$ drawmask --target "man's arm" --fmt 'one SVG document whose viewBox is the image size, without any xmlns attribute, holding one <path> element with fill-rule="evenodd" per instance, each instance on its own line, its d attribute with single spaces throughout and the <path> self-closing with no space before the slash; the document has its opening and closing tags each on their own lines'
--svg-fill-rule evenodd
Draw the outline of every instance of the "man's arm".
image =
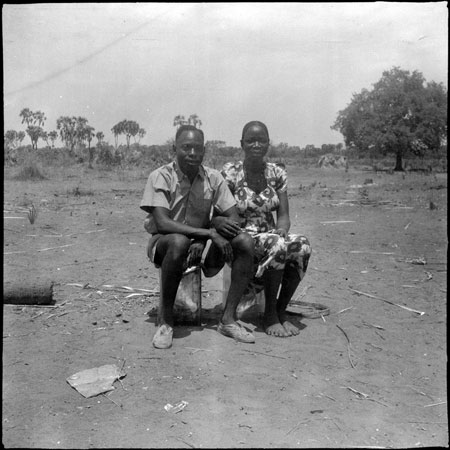
<svg viewBox="0 0 450 450">
<path fill-rule="evenodd" d="M 158 233 L 163 234 L 171 234 L 173 233 L 182 234 L 192 239 L 203 240 L 205 241 L 209 239 L 218 247 L 224 256 L 225 261 L 230 262 L 233 256 L 231 244 L 226 238 L 222 236 L 213 228 L 208 229 L 192 227 L 192 226 L 175 221 L 169 217 L 169 209 L 162 207 L 155 207 L 151 210 Z"/>
<path fill-rule="evenodd" d="M 221 214 L 212 218 L 212 224 L 219 234 L 228 239 L 231 239 L 238 235 L 241 231 L 240 226 L 240 220 L 235 206 L 233 206 Z"/>
<path fill-rule="evenodd" d="M 202 228 L 197 228 L 174 220 L 170 218 L 169 211 L 167 208 L 161 207 L 153 207 L 151 211 L 158 233 L 163 234 L 171 234 L 173 233 L 182 234 L 192 239 L 203 239 L 207 240 L 212 238 L 210 229 Z"/>
</svg>

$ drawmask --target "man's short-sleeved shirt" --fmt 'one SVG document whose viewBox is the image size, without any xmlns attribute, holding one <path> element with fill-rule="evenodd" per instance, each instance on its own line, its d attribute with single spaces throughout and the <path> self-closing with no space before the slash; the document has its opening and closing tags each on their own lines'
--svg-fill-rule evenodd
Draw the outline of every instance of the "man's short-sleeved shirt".
<svg viewBox="0 0 450 450">
<path fill-rule="evenodd" d="M 153 207 L 163 207 L 169 210 L 169 217 L 174 220 L 198 228 L 209 228 L 213 212 L 222 213 L 237 204 L 220 171 L 200 165 L 197 175 L 191 184 L 187 176 L 178 168 L 176 160 L 151 172 L 147 181 L 140 208 L 149 213 L 144 223 L 144 227 L 149 233 L 154 234 L 158 232 L 151 211 Z"/>
</svg>

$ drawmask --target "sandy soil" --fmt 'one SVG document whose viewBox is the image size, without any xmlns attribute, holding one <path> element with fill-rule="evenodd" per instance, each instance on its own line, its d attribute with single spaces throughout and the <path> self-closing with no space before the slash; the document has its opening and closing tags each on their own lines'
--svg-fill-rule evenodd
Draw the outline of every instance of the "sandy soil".
<svg viewBox="0 0 450 450">
<path fill-rule="evenodd" d="M 5 174 L 4 216 L 23 219 L 4 219 L 4 282 L 55 281 L 56 308 L 4 305 L 3 338 L 3 445 L 8 448 L 190 448 L 225 447 L 238 448 L 403 447 L 448 446 L 446 364 L 447 175 L 377 174 L 352 169 L 348 172 L 288 167 L 292 231 L 308 235 L 314 249 L 309 270 L 293 299 L 327 305 L 331 313 L 323 318 L 304 318 L 295 305 L 288 308 L 301 328 L 299 337 L 271 338 L 262 331 L 257 315 L 246 319 L 246 325 L 255 330 L 256 344 L 241 344 L 217 334 L 216 328 L 222 295 L 222 276 L 203 281 L 203 326 L 177 326 L 173 348 L 163 351 L 151 347 L 157 295 L 128 296 L 135 291 L 116 288 L 122 286 L 158 290 L 158 274 L 145 257 L 146 236 L 139 204 L 148 172 L 99 172 L 81 168 L 49 173 L 49 179 L 41 182 L 13 182 L 10 171 Z M 107 364 L 122 365 L 127 374 L 109 394 L 86 399 L 70 386 L 65 379 L 78 371 Z M 39 207 L 37 221 L 30 225 L 24 210 L 32 202 Z M 187 401 L 187 407 L 175 415 L 165 410 L 164 405 Z M 427 265 L 413 264 L 416 258 L 425 258 Z M 419 315 L 400 306 L 423 312 Z"/>
</svg>

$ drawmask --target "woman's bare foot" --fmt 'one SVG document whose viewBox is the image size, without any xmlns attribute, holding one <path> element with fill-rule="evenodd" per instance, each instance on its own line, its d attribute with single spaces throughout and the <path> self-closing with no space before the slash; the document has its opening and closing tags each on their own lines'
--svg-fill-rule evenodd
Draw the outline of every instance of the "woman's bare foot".
<svg viewBox="0 0 450 450">
<path fill-rule="evenodd" d="M 293 335 L 297 335 L 300 333 L 300 329 L 288 320 L 286 314 L 280 314 L 279 318 L 282 325 L 289 334 L 290 335 L 295 336 Z"/>
<path fill-rule="evenodd" d="M 266 334 L 273 336 L 280 337 L 287 337 L 291 335 L 279 321 L 277 316 L 275 315 L 273 316 L 267 317 L 265 316 L 263 320 L 264 327 Z"/>
</svg>

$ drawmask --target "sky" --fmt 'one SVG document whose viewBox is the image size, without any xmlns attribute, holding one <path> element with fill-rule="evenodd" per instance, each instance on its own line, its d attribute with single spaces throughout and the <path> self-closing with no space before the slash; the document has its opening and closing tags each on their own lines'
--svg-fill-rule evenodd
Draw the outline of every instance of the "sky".
<svg viewBox="0 0 450 450">
<path fill-rule="evenodd" d="M 163 144 L 175 135 L 174 116 L 198 114 L 206 140 L 221 140 L 238 147 L 243 126 L 250 120 L 260 120 L 268 126 L 271 142 L 276 145 L 281 142 L 301 146 L 343 143 L 342 134 L 330 129 L 340 111 L 349 104 L 353 94 L 372 87 L 381 77 L 383 72 L 397 66 L 404 70 L 421 72 L 426 80 L 448 85 L 448 2 L 262 3 L 60 3 L 4 4 L 2 8 L 4 97 L 4 130 L 26 130 L 19 114 L 23 108 L 44 112 L 47 118 L 44 127 L 46 131 L 56 130 L 56 119 L 61 116 L 83 116 L 96 131 L 103 131 L 106 142 L 115 143 L 110 128 L 124 119 L 136 121 L 147 132 L 141 144 Z"/>
</svg>

